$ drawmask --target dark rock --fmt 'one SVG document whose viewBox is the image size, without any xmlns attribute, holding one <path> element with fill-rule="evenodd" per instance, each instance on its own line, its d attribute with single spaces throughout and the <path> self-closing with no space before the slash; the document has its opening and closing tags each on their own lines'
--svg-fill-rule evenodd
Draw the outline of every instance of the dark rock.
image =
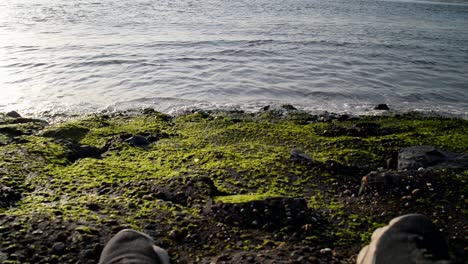
<svg viewBox="0 0 468 264">
<path fill-rule="evenodd" d="M 297 149 L 292 149 L 290 159 L 293 161 L 306 164 L 307 165 L 312 165 L 314 162 L 311 157 L 302 151 Z"/>
<path fill-rule="evenodd" d="M 147 138 L 142 136 L 136 135 L 135 135 L 126 140 L 128 143 L 135 147 L 145 147 L 149 145 L 150 143 Z"/>
<path fill-rule="evenodd" d="M 151 115 L 156 113 L 156 111 L 152 108 L 145 108 L 143 109 L 142 109 L 141 113 L 143 113 L 145 115 Z"/>
<path fill-rule="evenodd" d="M 80 146 L 75 149 L 77 157 L 78 158 L 86 158 L 88 157 L 99 158 L 100 156 L 104 151 L 103 149 L 88 145 L 84 145 Z"/>
<path fill-rule="evenodd" d="M 13 118 L 21 118 L 21 116 L 18 112 L 14 111 L 9 111 L 11 112 L 6 113 L 6 116 Z"/>
<path fill-rule="evenodd" d="M 288 104 L 283 104 L 281 107 L 286 110 L 289 111 L 294 111 L 298 109 L 293 106 L 294 105 Z"/>
<path fill-rule="evenodd" d="M 95 203 L 89 203 L 85 206 L 87 206 L 89 210 L 94 211 L 98 211 L 100 208 L 99 204 Z"/>
<path fill-rule="evenodd" d="M 228 261 L 232 259 L 232 257 L 230 255 L 224 254 L 220 256 L 216 259 L 219 261 Z"/>
<path fill-rule="evenodd" d="M 420 146 L 415 146 L 404 148 L 399 152 L 398 157 L 398 169 L 402 170 L 407 169 L 430 168 L 468 168 L 468 154 L 460 154 L 447 151 L 441 150 L 435 147 L 427 145 L 422 145 Z"/>
<path fill-rule="evenodd" d="M 64 252 L 65 248 L 65 244 L 62 242 L 57 242 L 59 243 L 55 243 L 52 247 L 52 251 L 55 253 L 59 254 L 63 252 Z"/>
<path fill-rule="evenodd" d="M 390 110 L 390 109 L 387 104 L 379 104 L 375 106 L 374 109 L 375 110 Z"/>
<path fill-rule="evenodd" d="M 17 201 L 21 199 L 21 195 L 13 190 L 13 188 L 0 184 L 0 208 L 5 208 L 14 205 Z"/>
<path fill-rule="evenodd" d="M 398 166 L 398 153 L 393 153 L 389 159 L 387 159 L 386 163 L 387 169 L 394 170 L 396 170 Z"/>
</svg>

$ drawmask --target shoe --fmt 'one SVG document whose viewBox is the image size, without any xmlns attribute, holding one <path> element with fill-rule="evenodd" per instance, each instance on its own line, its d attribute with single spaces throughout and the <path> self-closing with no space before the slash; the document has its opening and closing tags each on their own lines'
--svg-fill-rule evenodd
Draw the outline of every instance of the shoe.
<svg viewBox="0 0 468 264">
<path fill-rule="evenodd" d="M 418 214 L 408 214 L 392 219 L 388 225 L 375 230 L 372 235 L 370 244 L 364 247 L 360 252 L 357 258 L 357 264 L 400 264 L 423 263 L 449 263 L 448 247 L 442 234 L 426 216 Z"/>
<path fill-rule="evenodd" d="M 118 233 L 108 241 L 101 254 L 99 264 L 169 264 L 169 257 L 167 251 L 154 245 L 154 240 L 146 234 L 130 229 L 124 229 Z"/>
</svg>

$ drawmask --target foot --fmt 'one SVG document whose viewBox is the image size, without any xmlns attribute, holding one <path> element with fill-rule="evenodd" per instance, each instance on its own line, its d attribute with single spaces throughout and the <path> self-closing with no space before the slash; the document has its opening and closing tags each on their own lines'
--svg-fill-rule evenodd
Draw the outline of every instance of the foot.
<svg viewBox="0 0 468 264">
<path fill-rule="evenodd" d="M 364 247 L 360 252 L 357 259 L 357 264 L 374 264 L 397 263 L 401 264 L 412 263 L 449 263 L 448 248 L 442 234 L 426 216 L 417 214 L 408 214 L 392 219 L 388 225 L 374 231 L 370 244 Z"/>
<path fill-rule="evenodd" d="M 146 234 L 129 229 L 125 229 L 116 234 L 106 245 L 103 250 L 98 264 L 169 264 L 169 257 L 167 251 L 154 245 L 154 240 Z"/>
</svg>

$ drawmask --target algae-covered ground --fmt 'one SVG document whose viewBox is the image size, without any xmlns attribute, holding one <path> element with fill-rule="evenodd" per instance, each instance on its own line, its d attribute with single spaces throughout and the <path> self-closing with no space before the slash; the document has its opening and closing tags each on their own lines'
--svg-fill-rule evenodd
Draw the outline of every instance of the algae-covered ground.
<svg viewBox="0 0 468 264">
<path fill-rule="evenodd" d="M 372 171 L 395 170 L 395 157 L 402 147 L 420 145 L 431 145 L 451 152 L 466 153 L 468 149 L 468 121 L 441 117 L 428 117 L 414 114 L 362 117 L 309 115 L 286 105 L 283 109 L 265 109 L 257 113 L 214 111 L 189 113 L 173 117 L 147 109 L 139 112 L 92 115 L 52 125 L 37 119 L 23 118 L 13 114 L 0 114 L 0 263 L 97 263 L 102 248 L 112 235 L 125 227 L 147 232 L 157 243 L 168 250 L 172 263 L 353 263 L 360 248 L 367 243 L 373 230 L 386 224 L 391 218 L 407 213 L 421 213 L 429 216 L 446 237 L 453 261 L 463 262 L 467 251 L 468 201 L 467 169 L 419 169 L 403 183 L 381 184 L 360 191 L 362 177 Z"/>
</svg>

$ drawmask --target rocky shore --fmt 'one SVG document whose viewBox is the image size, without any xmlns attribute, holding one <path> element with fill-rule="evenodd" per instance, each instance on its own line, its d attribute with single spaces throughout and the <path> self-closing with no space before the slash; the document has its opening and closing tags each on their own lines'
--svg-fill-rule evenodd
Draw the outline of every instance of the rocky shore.
<svg viewBox="0 0 468 264">
<path fill-rule="evenodd" d="M 468 120 L 422 116 L 415 113 L 357 117 L 338 115 L 310 115 L 287 105 L 276 110 L 266 107 L 257 113 L 246 113 L 239 111 L 197 111 L 177 116 L 171 116 L 148 109 L 137 112 L 92 115 L 51 125 L 41 119 L 25 118 L 15 112 L 0 114 L 0 263 L 96 263 L 104 245 L 119 229 L 132 228 L 148 233 L 161 246 L 168 250 L 172 263 L 354 263 L 360 248 L 369 242 L 372 231 L 388 222 L 391 218 L 408 213 L 420 213 L 429 216 L 445 235 L 454 261 L 460 263 L 466 261 L 468 240 Z"/>
</svg>

